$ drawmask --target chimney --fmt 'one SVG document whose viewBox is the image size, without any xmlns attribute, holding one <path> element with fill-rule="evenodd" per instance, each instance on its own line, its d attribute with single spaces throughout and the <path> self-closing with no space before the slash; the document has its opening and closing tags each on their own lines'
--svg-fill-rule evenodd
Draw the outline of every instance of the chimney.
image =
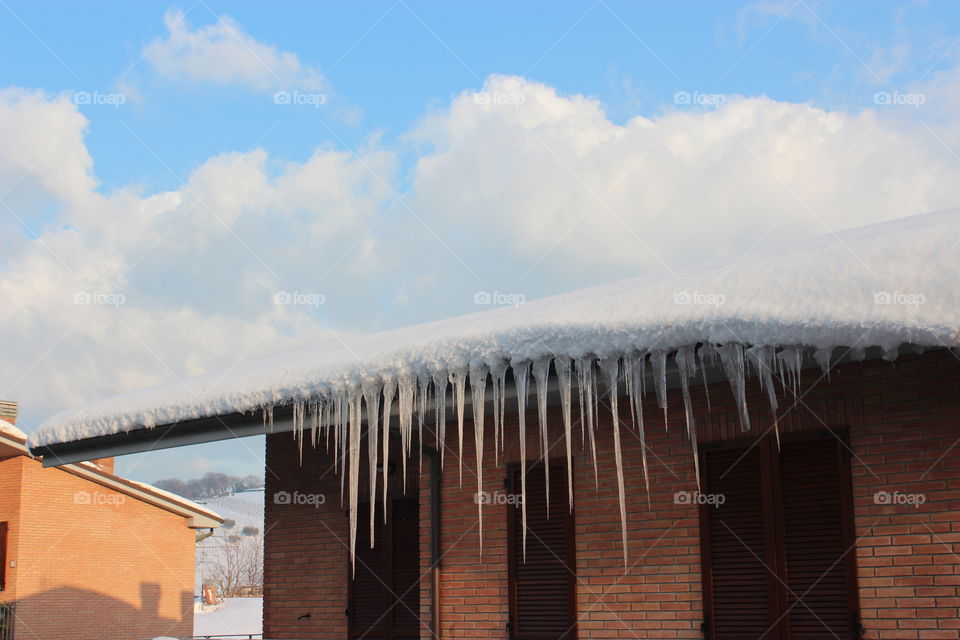
<svg viewBox="0 0 960 640">
<path fill-rule="evenodd" d="M 96 459 L 92 461 L 101 471 L 112 474 L 114 473 L 114 457 L 108 457 L 104 458 Z"/>
<path fill-rule="evenodd" d="M 18 412 L 18 403 L 13 401 L 0 401 L 0 419 L 4 420 L 15 425 Z"/>
</svg>

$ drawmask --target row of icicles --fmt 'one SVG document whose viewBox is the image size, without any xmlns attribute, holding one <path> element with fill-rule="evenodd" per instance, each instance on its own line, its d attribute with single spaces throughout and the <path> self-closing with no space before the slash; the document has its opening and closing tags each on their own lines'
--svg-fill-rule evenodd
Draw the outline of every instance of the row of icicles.
<svg viewBox="0 0 960 640">
<path fill-rule="evenodd" d="M 421 443 L 425 424 L 436 425 L 436 445 L 442 465 L 446 446 L 447 387 L 451 387 L 458 434 L 457 449 L 461 487 L 464 419 L 468 380 L 472 404 L 478 493 L 483 492 L 483 458 L 485 431 L 485 402 L 488 386 L 492 389 L 494 451 L 498 464 L 504 441 L 505 387 L 509 369 L 515 382 L 519 441 L 525 444 L 527 435 L 526 413 L 531 374 L 538 408 L 541 459 L 548 459 L 547 394 L 552 371 L 557 381 L 565 439 L 569 509 L 573 509 L 572 439 L 575 420 L 579 419 L 581 441 L 589 444 L 596 483 L 598 474 L 595 431 L 599 424 L 599 384 L 605 388 L 611 410 L 624 562 L 627 558 L 626 511 L 618 402 L 619 390 L 625 389 L 633 428 L 639 437 L 644 481 L 649 502 L 649 479 L 642 404 L 650 371 L 658 403 L 666 419 L 668 358 L 672 356 L 679 379 L 684 404 L 687 436 L 696 453 L 697 437 L 690 396 L 690 382 L 719 362 L 735 397 L 743 430 L 750 428 L 746 402 L 746 378 L 752 371 L 767 394 L 774 413 L 778 406 L 773 377 L 797 394 L 803 354 L 803 347 L 747 346 L 733 343 L 723 345 L 704 344 L 668 351 L 653 351 L 606 358 L 555 355 L 532 361 L 477 362 L 468 366 L 404 374 L 356 385 L 322 397 L 293 401 L 294 436 L 299 442 L 301 463 L 305 432 L 309 430 L 311 443 L 315 448 L 322 437 L 333 451 L 334 463 L 342 477 L 341 501 L 345 490 L 348 494 L 351 562 L 355 566 L 361 442 L 365 423 L 371 426 L 367 431 L 370 498 L 370 542 L 373 547 L 378 464 L 388 469 L 392 408 L 397 401 L 405 491 L 407 462 L 414 442 L 414 415 Z M 526 556 L 526 474 L 521 472 L 521 496 L 523 552 Z M 814 352 L 815 359 L 828 371 L 831 349 Z M 273 406 L 263 407 L 264 426 L 272 429 Z M 386 505 L 388 479 L 383 472 L 382 503 Z M 526 470 L 526 446 L 520 446 L 520 466 Z M 572 399 L 575 383 L 579 416 L 573 414 Z M 544 465 L 545 473 L 549 517 L 549 465 Z M 478 506 L 481 554 L 483 504 Z M 696 478 L 699 487 L 698 456 L 693 455 Z"/>
</svg>

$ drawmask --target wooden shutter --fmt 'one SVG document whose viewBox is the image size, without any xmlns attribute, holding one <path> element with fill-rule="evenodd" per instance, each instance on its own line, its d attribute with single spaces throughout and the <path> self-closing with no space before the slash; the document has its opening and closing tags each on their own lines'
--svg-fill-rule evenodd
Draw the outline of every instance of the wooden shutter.
<svg viewBox="0 0 960 640">
<path fill-rule="evenodd" d="M 390 603 L 389 594 L 384 582 L 387 575 L 387 564 L 388 556 L 384 549 L 384 538 L 385 528 L 381 515 L 377 512 L 375 538 L 377 545 L 371 549 L 370 544 L 369 515 L 369 504 L 359 504 L 358 509 L 358 520 L 356 546 L 356 568 L 350 587 L 350 638 L 364 638 L 368 640 L 386 640 L 388 636 L 388 627 L 389 619 L 387 615 Z"/>
<path fill-rule="evenodd" d="M 791 638 L 809 640 L 855 638 L 854 624 L 858 624 L 854 542 L 851 518 L 849 464 L 845 449 L 838 439 L 828 433 L 816 438 L 782 442 L 780 456 L 780 474 L 781 508 L 783 516 L 783 551 L 785 559 L 789 630 Z"/>
<path fill-rule="evenodd" d="M 420 640 L 420 596 L 419 583 L 420 579 L 419 530 L 419 504 L 417 499 L 395 500 L 393 504 L 392 535 L 392 586 L 395 596 L 393 610 L 393 633 L 391 637 L 395 640 Z"/>
<path fill-rule="evenodd" d="M 752 638 L 779 640 L 851 640 L 858 637 L 859 619 L 850 474 L 846 448 L 833 432 L 815 432 L 785 435 L 779 447 L 771 435 L 744 445 L 707 445 L 701 454 L 705 493 L 724 495 L 720 507 L 701 505 L 701 557 L 703 566 L 706 637 L 718 640 Z"/>
<path fill-rule="evenodd" d="M 747 451 L 742 448 L 718 448 L 706 450 L 702 456 L 704 494 L 723 496 L 723 504 L 716 506 L 701 504 L 701 541 L 707 635 L 716 640 L 736 640 L 779 637 L 777 583 L 775 574 L 776 558 L 775 523 L 771 517 L 770 502 L 774 499 L 772 488 L 765 479 L 769 474 L 769 444 L 764 441 Z"/>
<path fill-rule="evenodd" d="M 419 640 L 420 632 L 419 504 L 416 498 L 394 499 L 385 525 L 379 512 L 375 524 L 375 547 L 371 549 L 369 535 L 369 505 L 365 503 L 358 505 L 358 524 L 356 550 L 356 572 L 350 584 L 350 637 L 359 640 Z"/>
<path fill-rule="evenodd" d="M 550 508 L 547 516 L 547 497 L 544 471 L 542 466 L 527 468 L 526 483 L 527 522 L 526 556 L 524 560 L 522 512 L 517 504 L 508 504 L 508 533 L 510 540 L 508 551 L 511 612 L 510 630 L 513 640 L 572 640 L 576 638 L 575 587 L 575 564 L 573 518 L 568 507 L 566 471 L 564 467 L 551 467 Z M 511 467 L 508 484 L 511 496 L 519 496 L 521 484 L 521 468 Z"/>
</svg>

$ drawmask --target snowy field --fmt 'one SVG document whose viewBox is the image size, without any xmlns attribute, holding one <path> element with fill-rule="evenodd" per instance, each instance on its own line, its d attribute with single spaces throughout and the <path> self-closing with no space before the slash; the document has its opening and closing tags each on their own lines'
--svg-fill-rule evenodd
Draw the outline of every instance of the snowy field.
<svg viewBox="0 0 960 640">
<path fill-rule="evenodd" d="M 223 603 L 202 609 L 196 608 L 194 616 L 194 635 L 198 637 L 211 636 L 222 636 L 240 638 L 245 638 L 249 634 L 262 634 L 262 598 L 228 598 Z"/>
</svg>

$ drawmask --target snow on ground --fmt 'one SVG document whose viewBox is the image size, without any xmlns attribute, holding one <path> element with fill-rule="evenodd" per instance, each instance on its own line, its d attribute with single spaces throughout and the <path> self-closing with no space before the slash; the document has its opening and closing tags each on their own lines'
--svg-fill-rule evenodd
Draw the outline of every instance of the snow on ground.
<svg viewBox="0 0 960 640">
<path fill-rule="evenodd" d="M 261 487 L 207 500 L 203 505 L 217 512 L 226 520 L 233 520 L 236 524 L 230 528 L 223 526 L 214 530 L 214 535 L 204 539 L 197 546 L 196 555 L 195 594 L 201 594 L 203 580 L 214 575 L 216 564 L 224 561 L 224 550 L 228 536 L 240 535 L 243 528 L 249 526 L 254 527 L 263 534 L 264 528 L 264 491 Z"/>
<path fill-rule="evenodd" d="M 781 347 L 795 344 L 824 351 L 840 346 L 880 347 L 891 354 L 900 344 L 911 343 L 931 347 L 960 346 L 960 208 L 830 234 L 773 251 L 756 251 L 727 262 L 604 285 L 523 304 L 363 337 L 347 343 L 334 341 L 309 349 L 238 366 L 225 374 L 208 374 L 103 400 L 50 417 L 29 438 L 32 447 L 77 440 L 207 416 L 260 409 L 297 400 L 349 398 L 351 407 L 365 385 L 372 392 L 401 383 L 400 403 L 405 404 L 403 381 L 427 383 L 467 374 L 470 368 L 493 372 L 509 363 L 531 362 L 547 358 L 612 358 L 640 352 L 655 354 L 704 343 Z"/>
<path fill-rule="evenodd" d="M 243 638 L 250 634 L 262 634 L 262 618 L 263 598 L 228 598 L 221 603 L 207 608 L 195 610 L 194 619 L 194 635 L 199 637 L 208 636 L 228 636 L 232 634 L 237 638 Z"/>
</svg>

